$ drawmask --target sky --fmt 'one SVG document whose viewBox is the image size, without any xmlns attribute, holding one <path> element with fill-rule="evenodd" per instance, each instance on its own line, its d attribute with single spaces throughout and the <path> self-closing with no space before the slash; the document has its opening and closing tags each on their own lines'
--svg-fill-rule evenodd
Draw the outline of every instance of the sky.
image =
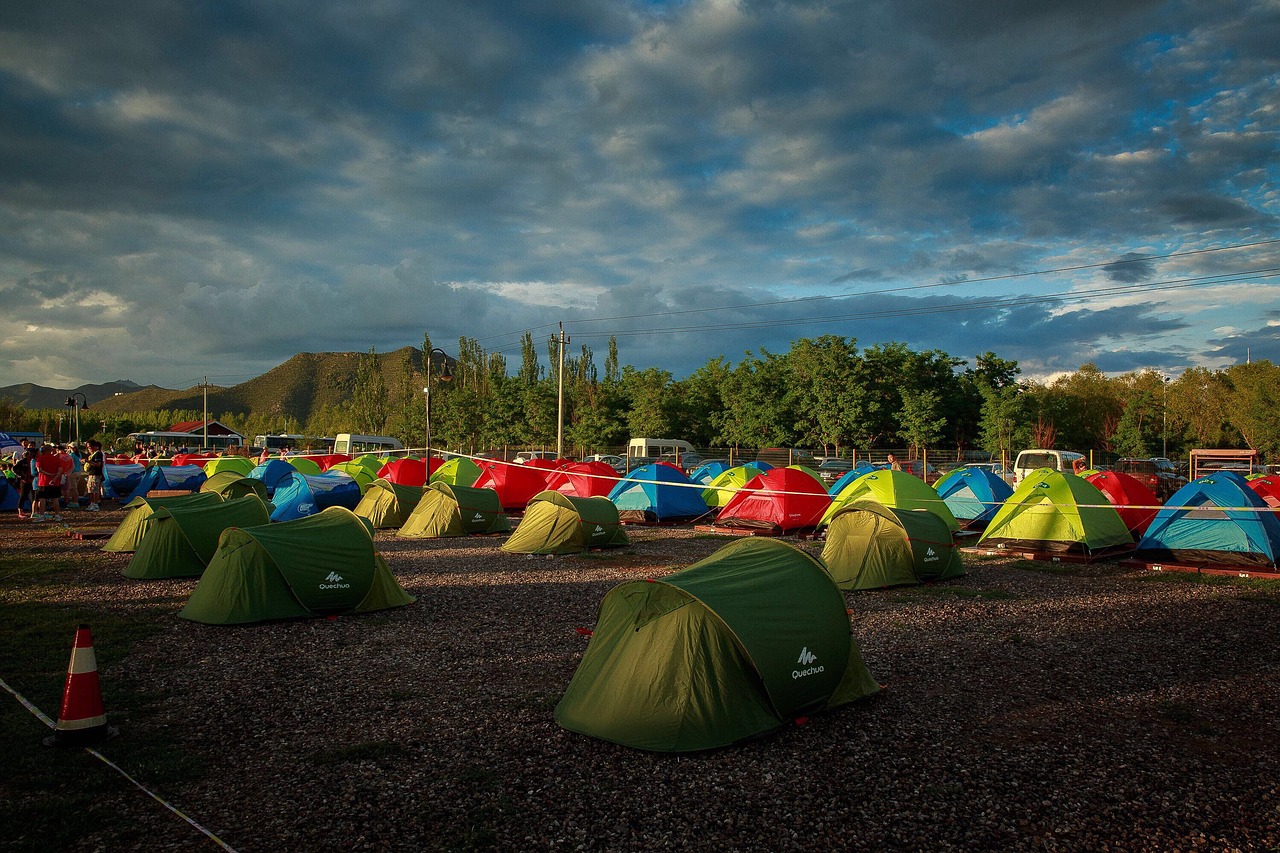
<svg viewBox="0 0 1280 853">
<path fill-rule="evenodd" d="M 547 339 L 563 322 L 571 354 L 589 346 L 600 369 L 612 334 L 622 363 L 686 376 L 716 357 L 735 364 L 749 352 L 785 353 L 796 339 L 839 334 L 864 348 L 894 341 L 971 360 L 988 350 L 1019 363 L 1026 378 L 1048 378 L 1090 362 L 1111 375 L 1148 368 L 1168 373 L 1280 357 L 1280 8 L 1276 0 L 1024 0 L 860 0 L 821 2 L 564 0 L 304 2 L 53 2 L 8 4 L 0 18 L 0 386 L 25 382 L 64 388 L 123 379 L 174 388 L 243 383 L 300 352 L 392 350 L 430 339 L 452 355 L 464 335 L 519 367 L 521 335 L 531 333 L 547 366 Z"/>
</svg>

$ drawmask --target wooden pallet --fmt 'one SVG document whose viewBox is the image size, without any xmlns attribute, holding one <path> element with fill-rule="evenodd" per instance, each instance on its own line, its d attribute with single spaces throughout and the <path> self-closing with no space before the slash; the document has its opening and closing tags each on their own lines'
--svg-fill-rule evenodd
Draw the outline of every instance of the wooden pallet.
<svg viewBox="0 0 1280 853">
<path fill-rule="evenodd" d="M 1234 566 L 1222 564 L 1208 564 L 1196 565 L 1161 562 L 1150 562 L 1134 559 L 1121 560 L 1120 566 L 1155 572 L 1171 572 L 1203 574 L 1251 579 L 1280 579 L 1280 568 L 1241 566 Z"/>
</svg>

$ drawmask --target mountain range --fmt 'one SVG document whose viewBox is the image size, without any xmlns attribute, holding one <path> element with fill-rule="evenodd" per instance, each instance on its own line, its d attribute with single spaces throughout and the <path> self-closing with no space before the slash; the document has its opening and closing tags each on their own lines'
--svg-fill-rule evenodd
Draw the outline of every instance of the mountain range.
<svg viewBox="0 0 1280 853">
<path fill-rule="evenodd" d="M 209 414 L 230 412 L 280 415 L 304 422 L 316 411 L 335 406 L 351 397 L 362 352 L 300 353 L 260 376 L 231 387 L 207 386 Z M 117 413 L 164 410 L 202 410 L 205 406 L 205 387 L 199 385 L 183 390 L 166 389 L 155 385 L 143 386 L 128 380 L 117 381 L 68 389 L 54 389 L 29 383 L 0 387 L 0 398 L 8 397 L 28 409 L 63 408 L 68 397 L 75 393 L 83 393 L 90 411 Z M 399 386 L 406 371 L 420 379 L 423 364 L 421 350 L 409 346 L 377 356 L 386 387 L 392 389 Z"/>
</svg>

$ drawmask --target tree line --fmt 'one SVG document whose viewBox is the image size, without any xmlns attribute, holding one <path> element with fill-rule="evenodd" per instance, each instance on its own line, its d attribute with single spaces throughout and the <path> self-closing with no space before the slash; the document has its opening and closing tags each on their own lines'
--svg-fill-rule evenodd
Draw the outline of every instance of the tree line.
<svg viewBox="0 0 1280 853">
<path fill-rule="evenodd" d="M 1092 363 L 1047 382 L 1023 380 L 1018 364 L 988 351 L 971 362 L 938 350 L 914 351 L 899 342 L 859 347 L 855 339 L 826 335 L 794 342 L 788 352 L 748 351 L 735 365 L 716 357 L 681 380 L 665 370 L 620 364 L 616 340 L 611 338 L 601 367 L 589 346 L 564 354 L 563 425 L 566 454 L 579 455 L 619 448 L 631 436 L 678 437 L 704 448 L 803 447 L 847 456 L 889 449 L 940 451 L 957 458 L 970 451 L 1008 457 L 1029 446 L 1096 452 L 1103 457 L 1181 455 L 1193 447 L 1248 447 L 1272 459 L 1280 459 L 1280 369 L 1266 360 L 1214 370 L 1192 367 L 1174 379 L 1148 369 L 1108 377 Z M 488 353 L 473 339 L 461 338 L 444 382 L 438 357 L 428 375 L 409 362 L 392 371 L 375 349 L 361 355 L 347 399 L 300 422 L 276 412 L 219 412 L 217 419 L 243 434 L 290 433 L 332 436 L 341 431 L 394 435 L 410 446 L 423 445 L 426 425 L 426 382 L 430 382 L 432 444 L 439 448 L 471 453 L 506 447 L 555 447 L 559 412 L 559 344 L 549 338 L 545 350 L 526 332 L 514 373 L 501 353 Z M 83 419 L 82 437 L 94 433 L 110 441 L 134 431 L 165 429 L 176 422 L 202 419 L 203 412 L 161 410 Z M 51 435 L 55 410 L 24 410 L 10 401 L 0 401 L 0 421 L 13 430 L 42 430 Z M 432 353 L 432 340 L 424 335 L 422 353 Z"/>
</svg>

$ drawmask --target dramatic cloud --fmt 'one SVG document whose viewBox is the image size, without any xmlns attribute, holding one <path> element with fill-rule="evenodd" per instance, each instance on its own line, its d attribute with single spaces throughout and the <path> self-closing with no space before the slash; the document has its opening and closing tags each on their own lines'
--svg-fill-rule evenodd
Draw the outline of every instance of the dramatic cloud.
<svg viewBox="0 0 1280 853">
<path fill-rule="evenodd" d="M 1274 336 L 1258 317 L 1280 304 L 1275 294 L 1280 134 L 1274 54 L 1280 22 L 1268 0 L 950 4 L 932 0 L 820 3 L 735 0 L 442 3 L 389 0 L 371 5 L 290 2 L 92 7 L 55 1 L 10 10 L 0 29 L 0 382 L 69 385 L 122 378 L 184 387 L 201 377 L 232 385 L 303 351 L 387 349 L 466 336 L 515 357 L 524 331 L 542 339 L 562 320 L 573 339 L 600 351 L 614 334 L 624 362 L 685 374 L 718 355 L 735 362 L 747 350 L 785 351 L 799 337 L 841 333 L 866 346 L 893 340 L 966 358 L 993 349 L 1035 377 L 1093 362 L 1106 371 L 1224 364 L 1247 356 L 1273 358 Z"/>
</svg>

